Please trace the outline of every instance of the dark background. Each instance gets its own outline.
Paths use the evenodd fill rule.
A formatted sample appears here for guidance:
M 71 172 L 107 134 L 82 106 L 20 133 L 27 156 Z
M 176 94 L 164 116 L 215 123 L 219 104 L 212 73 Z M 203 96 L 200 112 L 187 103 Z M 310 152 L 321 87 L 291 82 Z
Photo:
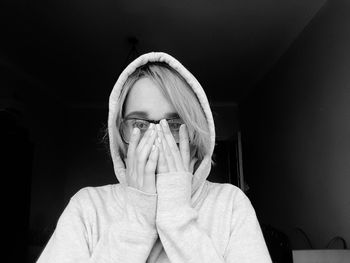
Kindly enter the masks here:
M 278 1 L 267 0 L 231 1 L 95 1 L 31 1 L 1 1 L 0 12 L 0 76 L 2 195 L 8 253 L 14 262 L 28 246 L 34 257 L 50 236 L 60 215 L 71 196 L 82 187 L 117 183 L 111 162 L 101 140 L 107 120 L 109 94 L 120 72 L 135 55 L 151 51 L 164 51 L 179 59 L 198 79 L 207 93 L 214 113 L 218 138 L 221 145 L 237 139 L 237 131 L 242 133 L 244 178 L 249 188 L 247 194 L 256 210 L 260 222 L 274 227 L 287 235 L 293 249 L 310 248 L 299 228 L 306 233 L 314 248 L 325 248 L 331 238 L 340 236 L 350 241 L 350 196 L 348 192 L 350 183 L 350 4 L 346 0 Z M 210 176 L 213 181 L 228 181 L 227 176 Z M 134 51 L 129 39 L 137 37 L 138 42 Z M 216 171 L 224 171 L 227 164 L 223 161 Z

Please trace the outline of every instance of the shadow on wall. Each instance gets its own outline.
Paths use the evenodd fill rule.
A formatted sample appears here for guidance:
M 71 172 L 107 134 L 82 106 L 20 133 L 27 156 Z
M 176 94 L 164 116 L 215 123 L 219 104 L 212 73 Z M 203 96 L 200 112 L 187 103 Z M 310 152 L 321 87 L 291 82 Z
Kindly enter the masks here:
M 308 236 L 315 248 L 324 248 L 333 237 L 340 236 L 349 242 L 350 238 L 350 197 L 348 193 L 350 182 L 350 120 L 350 48 L 350 3 L 343 1 L 329 1 L 320 11 L 300 35 L 288 51 L 240 106 L 240 119 L 242 125 L 245 175 L 251 187 L 250 198 L 254 204 L 261 221 L 272 225 L 287 233 L 294 249 L 308 249 L 309 246 L 305 239 L 296 229 L 301 228 Z

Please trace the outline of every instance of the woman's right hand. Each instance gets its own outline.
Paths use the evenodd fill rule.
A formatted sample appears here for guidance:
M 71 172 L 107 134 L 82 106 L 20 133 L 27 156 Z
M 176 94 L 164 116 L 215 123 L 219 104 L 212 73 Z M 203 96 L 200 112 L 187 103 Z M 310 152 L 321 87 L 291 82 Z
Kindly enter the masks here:
M 154 194 L 156 192 L 155 173 L 159 154 L 158 141 L 155 140 L 157 135 L 154 124 L 150 124 L 149 128 L 144 135 L 140 141 L 140 130 L 134 127 L 127 152 L 126 170 L 127 182 L 130 187 L 133 187 L 141 191 Z

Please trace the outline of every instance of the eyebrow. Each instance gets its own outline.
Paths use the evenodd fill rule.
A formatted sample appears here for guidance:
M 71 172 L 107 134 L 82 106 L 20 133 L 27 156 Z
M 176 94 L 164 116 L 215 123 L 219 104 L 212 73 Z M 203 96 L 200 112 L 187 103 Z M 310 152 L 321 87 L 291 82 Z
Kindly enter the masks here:
M 133 111 L 129 113 L 124 117 L 125 119 L 130 118 L 143 118 L 147 119 L 149 116 L 148 112 L 142 111 Z M 179 115 L 175 112 L 169 112 L 165 114 L 164 114 L 162 118 L 162 119 L 175 118 L 179 118 Z

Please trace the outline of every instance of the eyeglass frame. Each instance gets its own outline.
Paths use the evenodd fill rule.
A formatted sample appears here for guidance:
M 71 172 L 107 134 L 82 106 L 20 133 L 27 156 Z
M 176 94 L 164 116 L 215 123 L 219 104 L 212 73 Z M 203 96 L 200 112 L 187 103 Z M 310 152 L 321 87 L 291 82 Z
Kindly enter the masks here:
M 159 124 L 160 122 L 160 121 L 164 119 L 162 119 L 158 120 L 152 120 L 140 118 L 122 118 L 121 121 L 121 125 L 119 127 L 119 132 L 122 139 L 124 143 L 129 144 L 129 142 L 125 142 L 127 141 L 124 138 L 122 130 L 121 132 L 122 127 L 122 123 L 127 120 L 139 120 L 146 121 L 151 124 L 151 123 L 155 124 Z M 181 118 L 177 117 L 172 117 L 174 118 L 168 118 L 163 120 L 166 120 L 167 121 L 171 120 L 180 119 L 182 122 L 183 125 L 184 123 Z

